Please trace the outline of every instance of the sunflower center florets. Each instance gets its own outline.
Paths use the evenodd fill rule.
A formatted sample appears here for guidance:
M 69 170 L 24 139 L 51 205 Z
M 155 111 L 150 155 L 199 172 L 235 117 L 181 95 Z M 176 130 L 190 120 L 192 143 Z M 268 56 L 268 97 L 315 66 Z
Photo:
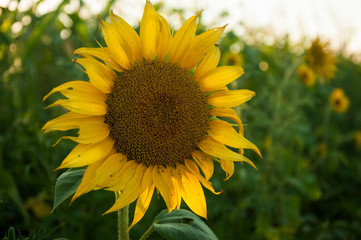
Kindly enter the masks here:
M 206 134 L 208 126 L 209 111 L 205 96 L 190 73 L 174 64 L 156 61 L 148 62 L 144 61 L 123 73 L 116 80 L 106 102 L 108 109 L 105 119 L 110 128 L 110 135 L 114 141 L 117 152 L 125 154 L 129 160 L 135 160 L 139 163 L 143 163 L 147 165 L 172 165 L 190 156 L 191 152 L 196 149 L 198 143 Z

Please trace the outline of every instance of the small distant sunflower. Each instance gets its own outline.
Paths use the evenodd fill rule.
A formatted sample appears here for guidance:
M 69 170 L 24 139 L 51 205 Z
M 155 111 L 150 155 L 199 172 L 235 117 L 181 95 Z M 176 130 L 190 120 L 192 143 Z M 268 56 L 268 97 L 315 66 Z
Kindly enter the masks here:
M 82 66 L 90 81 L 72 81 L 54 88 L 44 99 L 58 91 L 68 99 L 59 99 L 48 107 L 61 106 L 70 111 L 44 125 L 43 131 L 79 129 L 78 137 L 64 136 L 58 140 L 69 139 L 78 143 L 57 169 L 82 167 L 87 166 L 82 181 L 71 201 L 92 190 L 103 189 L 121 193 L 115 203 L 106 213 L 118 210 L 137 200 L 132 226 L 142 218 L 148 208 L 155 188 L 162 196 L 169 211 L 180 207 L 182 198 L 193 212 L 205 218 L 207 214 L 205 197 L 201 185 L 218 195 L 209 181 L 214 169 L 213 160 L 217 160 L 230 178 L 234 170 L 234 162 L 246 162 L 255 167 L 252 161 L 243 156 L 243 149 L 251 149 L 260 155 L 258 148 L 244 137 L 242 123 L 239 117 L 232 108 L 249 100 L 256 94 L 249 90 L 228 90 L 226 86 L 244 73 L 240 66 L 229 66 L 217 67 L 220 57 L 220 51 L 215 45 L 225 29 L 225 26 L 209 30 L 195 37 L 198 15 L 190 17 L 172 37 L 168 22 L 155 11 L 151 3 L 147 0 L 140 26 L 140 35 L 120 17 L 110 11 L 110 23 L 101 21 L 102 31 L 107 47 L 95 48 L 79 48 L 73 53 L 82 56 L 74 61 Z M 228 118 L 238 124 L 239 133 L 227 122 L 216 117 Z M 239 154 L 225 146 L 239 149 Z
M 356 131 L 355 134 L 354 139 L 355 137 L 355 144 L 358 149 L 361 149 L 361 131 Z
M 307 50 L 306 59 L 306 60 L 308 64 L 317 76 L 329 78 L 327 79 L 333 78 L 337 69 L 336 64 L 337 60 L 332 54 L 329 50 L 328 47 L 329 43 L 328 42 L 324 43 L 322 43 L 320 39 L 316 38 L 312 43 L 311 47 Z
M 301 81 L 306 87 L 310 87 L 314 86 L 315 82 L 315 75 L 311 68 L 304 64 L 303 64 L 298 67 L 297 72 Z
M 327 149 L 328 149 L 326 144 L 322 142 L 323 143 L 319 143 L 318 146 L 318 152 L 319 152 L 321 156 L 325 156 L 327 153 Z
M 239 53 L 227 52 L 227 54 L 226 52 L 222 58 L 222 61 L 223 65 L 242 66 L 244 63 L 244 61 L 242 57 Z
M 344 113 L 348 110 L 350 102 L 349 103 L 349 99 L 345 94 L 342 88 L 336 88 L 331 94 L 329 100 L 333 110 L 336 112 L 340 113 Z

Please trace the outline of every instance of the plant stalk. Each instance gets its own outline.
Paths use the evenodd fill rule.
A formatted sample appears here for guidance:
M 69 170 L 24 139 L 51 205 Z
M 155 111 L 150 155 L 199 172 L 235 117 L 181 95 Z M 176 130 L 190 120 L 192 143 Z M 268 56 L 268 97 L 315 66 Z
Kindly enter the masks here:
M 152 224 L 143 235 L 139 240 L 144 240 L 148 238 L 154 230 L 154 225 Z
M 118 240 L 129 240 L 129 234 L 127 230 L 128 230 L 129 224 L 129 205 L 128 205 L 121 209 L 119 209 L 117 210 L 118 232 Z M 116 200 L 118 199 L 121 193 L 119 192 L 115 192 Z

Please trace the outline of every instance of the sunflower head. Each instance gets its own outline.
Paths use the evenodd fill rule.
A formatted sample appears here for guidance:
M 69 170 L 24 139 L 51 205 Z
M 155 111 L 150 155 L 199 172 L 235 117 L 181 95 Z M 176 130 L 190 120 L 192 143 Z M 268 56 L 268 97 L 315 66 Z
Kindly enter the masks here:
M 57 169 L 66 168 L 87 167 L 83 178 L 72 200 L 92 190 L 103 189 L 120 193 L 116 202 L 106 213 L 115 211 L 135 201 L 136 205 L 132 226 L 142 218 L 150 203 L 155 188 L 164 199 L 169 211 L 180 207 L 182 198 L 196 214 L 206 218 L 206 203 L 202 186 L 217 194 L 209 180 L 213 174 L 214 160 L 218 161 L 228 178 L 234 173 L 234 162 L 246 162 L 255 167 L 253 163 L 243 155 L 243 149 L 251 149 L 260 155 L 258 148 L 244 137 L 243 125 L 239 117 L 232 108 L 251 100 L 255 93 L 249 90 L 228 90 L 227 85 L 241 76 L 244 72 L 240 66 L 231 66 L 217 67 L 220 57 L 220 49 L 215 45 L 226 27 L 217 27 L 195 36 L 198 14 L 189 18 L 179 30 L 172 36 L 168 22 L 155 11 L 150 1 L 146 1 L 139 34 L 120 17 L 110 12 L 110 23 L 101 21 L 101 25 L 106 47 L 96 48 L 78 48 L 74 53 L 79 56 L 74 62 L 81 65 L 90 81 L 72 81 L 54 88 L 44 99 L 56 92 L 62 93 L 66 99 L 59 99 L 48 107 L 61 106 L 69 111 L 65 114 L 46 123 L 43 128 L 44 132 L 59 130 L 79 129 L 78 136 L 65 136 L 60 139 L 69 139 L 78 143 Z M 228 121 L 221 120 L 216 117 L 226 118 L 236 123 L 238 132 Z
M 326 156 L 328 149 L 326 144 L 322 142 L 318 144 L 318 151 L 321 157 L 322 156 Z
M 354 136 L 356 148 L 361 149 L 361 130 L 360 132 L 359 130 L 355 132 Z
M 329 43 L 328 42 L 322 43 L 320 39 L 321 38 L 316 38 L 312 43 L 311 47 L 307 50 L 306 56 L 306 60 L 311 69 L 312 69 L 317 76 L 328 78 L 328 79 L 333 78 L 337 69 L 336 64 L 337 60 L 332 54 L 329 50 L 328 47 Z
M 301 81 L 306 87 L 310 87 L 314 86 L 315 82 L 315 75 L 311 68 L 304 64 L 303 64 L 299 66 L 297 70 L 298 75 Z
M 330 103 L 332 108 L 335 112 L 341 113 L 345 113 L 348 110 L 350 103 L 349 99 L 345 94 L 342 88 L 336 88 L 331 94 L 329 98 Z
M 222 64 L 225 65 L 238 66 L 242 66 L 244 64 L 244 60 L 241 54 L 239 53 L 230 52 L 226 52 L 222 58 Z

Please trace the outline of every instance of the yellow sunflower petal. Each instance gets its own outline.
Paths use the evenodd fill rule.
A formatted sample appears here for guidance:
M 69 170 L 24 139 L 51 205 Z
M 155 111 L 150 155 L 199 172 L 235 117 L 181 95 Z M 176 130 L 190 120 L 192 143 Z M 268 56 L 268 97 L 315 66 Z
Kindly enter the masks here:
M 110 138 L 106 138 L 106 139 L 98 143 L 92 144 L 78 144 L 69 154 L 63 161 L 62 163 L 56 170 L 63 168 L 72 168 L 85 166 L 91 164 L 100 160 L 108 156 L 111 151 L 113 147 L 114 143 Z
M 121 168 L 125 165 L 126 161 L 126 156 L 120 153 L 116 153 L 112 154 L 103 161 L 102 163 L 96 170 L 94 178 L 92 180 L 92 188 L 94 189 L 98 189 L 102 188 L 101 184 L 113 178 L 117 172 L 119 172 Z
M 189 159 L 185 159 L 184 161 L 187 168 L 202 184 L 205 187 L 213 193 L 218 195 L 219 194 L 222 192 L 215 192 L 214 188 L 212 187 L 212 183 L 205 179 L 200 173 L 198 167 L 195 162 Z
M 115 154 L 109 156 L 108 158 L 101 161 L 98 161 L 88 166 L 83 176 L 82 181 L 77 190 L 71 201 L 71 203 L 77 198 L 82 195 L 92 190 L 100 189 L 95 185 L 102 182 L 106 179 L 112 178 L 112 175 L 120 169 L 125 162 L 125 156 L 116 152 Z
M 244 130 L 243 129 L 243 125 L 240 118 L 239 117 L 237 113 L 236 113 L 234 109 L 228 108 L 214 108 L 210 110 L 210 115 L 224 117 L 228 118 L 234 121 L 238 124 L 239 129 L 239 133 L 242 134 L 243 134 Z
M 144 215 L 148 208 L 152 198 L 155 187 L 155 186 L 152 179 L 153 171 L 153 167 L 151 166 L 146 169 L 139 186 L 139 197 L 136 204 L 134 216 L 133 221 L 128 229 L 128 230 L 134 226 Z
M 139 194 L 139 185 L 144 173 L 145 169 L 146 169 L 145 165 L 139 163 L 134 174 L 130 181 L 127 183 L 126 187 L 122 190 L 120 195 L 112 207 L 107 211 L 102 215 L 118 210 L 128 205 L 133 202 L 138 198 Z
M 157 39 L 157 45 L 156 43 L 157 48 L 156 49 L 157 59 L 160 61 L 164 60 L 169 51 L 169 48 L 171 39 L 171 35 L 169 25 L 165 18 L 160 15 L 156 15 L 158 16 L 159 26 L 159 33 Z
M 115 25 L 116 29 L 122 40 L 122 44 L 123 48 L 126 52 L 128 57 L 129 58 L 131 63 L 134 61 L 141 61 L 142 59 L 140 43 L 140 38 L 136 31 L 125 21 L 120 17 L 116 15 L 111 10 L 110 15 L 111 23 Z
M 107 107 L 105 103 L 97 103 L 81 102 L 69 100 L 61 99 L 55 102 L 47 107 L 45 108 L 48 108 L 56 106 L 61 106 L 70 111 L 81 114 L 88 115 L 100 116 L 104 115 L 107 111 Z
M 210 71 L 201 78 L 198 81 L 199 85 L 204 88 L 209 89 L 216 89 L 221 88 L 232 82 L 241 76 L 244 72 L 243 68 L 239 66 L 221 66 L 223 67 L 218 67 Z
M 98 90 L 93 85 L 88 82 L 84 81 L 70 81 L 52 89 L 43 99 L 44 102 L 48 97 L 54 93 L 59 92 L 63 95 L 69 99 L 78 100 L 86 99 L 86 101 L 93 102 L 101 102 L 106 100 L 106 95 Z
M 75 129 L 79 128 L 83 120 L 87 119 L 96 118 L 100 118 L 104 121 L 104 117 L 95 117 L 87 115 L 77 114 L 79 113 L 68 112 L 61 116 L 51 120 L 46 123 L 40 132 L 44 133 L 57 130 L 60 131 L 66 131 L 71 129 Z
M 93 117 L 89 118 L 82 118 L 80 123 L 79 121 L 79 128 L 78 137 L 66 136 L 61 137 L 54 145 L 56 145 L 59 141 L 63 139 L 67 139 L 80 143 L 87 144 L 91 144 L 99 142 L 103 140 L 107 137 L 109 136 L 110 131 L 109 126 L 105 123 L 104 122 L 104 118 L 102 117 Z
M 105 187 L 106 189 L 107 190 L 116 192 L 121 191 L 125 188 L 135 173 L 138 166 L 137 162 L 133 160 L 129 161 L 126 161 L 125 163 L 119 171 L 110 179 L 109 179 L 101 184 L 99 184 L 99 187 Z
M 256 152 L 260 157 L 262 155 L 261 154 L 259 150 L 256 145 L 255 145 L 244 137 L 243 135 L 237 133 L 233 127 L 228 123 L 224 121 L 220 120 L 216 120 L 214 121 L 210 121 L 209 124 L 208 134 L 214 139 L 219 142 L 235 148 L 251 149 Z
M 169 62 L 171 63 L 175 63 L 182 59 L 188 51 L 195 34 L 197 25 L 196 21 L 201 12 L 200 12 L 195 16 L 193 16 L 186 21 L 176 33 L 172 39 L 170 45 L 170 49 Z
M 210 155 L 221 159 L 234 161 L 241 162 L 246 162 L 255 168 L 256 168 L 252 161 L 251 161 L 238 153 L 234 152 L 226 147 L 225 145 L 218 142 L 214 140 L 210 137 L 207 137 L 198 143 L 199 148 L 206 153 Z
M 169 167 L 170 171 L 171 179 L 174 185 L 175 200 L 174 204 L 174 208 L 179 209 L 180 209 L 181 204 L 181 200 L 182 198 L 179 183 L 179 179 L 177 177 L 177 172 L 175 168 Z
M 98 161 L 96 162 L 91 164 L 87 167 L 81 180 L 81 182 L 72 198 L 70 202 L 70 206 L 74 200 L 84 194 L 91 191 L 93 186 L 93 180 L 95 177 L 95 173 L 98 168 L 103 162 L 104 161 Z
M 76 49 L 73 53 L 73 55 L 77 55 L 76 54 L 83 57 L 91 57 L 89 56 L 95 57 L 101 60 L 105 63 L 110 67 L 119 72 L 122 72 L 123 70 L 121 68 L 113 58 L 110 53 L 108 48 L 107 47 L 97 48 L 89 48 L 84 47 Z
M 234 162 L 232 161 L 221 159 L 220 160 L 220 164 L 222 169 L 224 170 L 226 174 L 226 179 L 225 177 L 224 181 L 228 180 L 233 174 L 234 172 Z
M 156 45 L 157 43 L 157 36 L 159 29 L 159 23 L 158 16 L 151 3 L 149 0 L 147 0 L 144 9 L 144 11 L 140 26 L 140 33 L 141 47 L 144 58 L 149 61 L 153 59 L 155 55 L 157 47 Z
M 159 165 L 154 168 L 153 173 L 153 181 L 157 189 L 158 189 L 162 196 L 167 206 L 168 210 L 168 212 L 170 212 L 174 209 L 176 205 L 176 201 L 175 188 L 173 180 L 172 180 L 169 167 L 165 168 L 163 166 Z
M 201 62 L 197 67 L 194 73 L 194 75 L 195 79 L 199 79 L 201 78 L 207 73 L 212 70 L 216 68 L 219 62 L 221 54 L 219 49 L 217 46 L 213 46 L 206 54 L 206 55 Z
M 211 29 L 201 34 L 195 38 L 194 39 L 191 44 L 188 51 L 184 57 L 179 61 L 178 65 L 185 68 L 187 70 L 189 70 L 196 66 L 202 59 L 205 55 L 215 44 L 223 33 L 225 29 L 226 26 L 225 26 L 217 28 Z
M 214 170 L 214 166 L 213 161 L 209 155 L 201 151 L 197 150 L 196 150 L 191 153 L 191 154 L 193 158 L 201 169 L 205 176 L 206 180 L 209 180 L 210 178 L 213 174 Z
M 206 201 L 202 187 L 199 181 L 187 168 L 180 164 L 177 164 L 176 168 L 177 170 L 177 176 L 179 180 L 178 182 L 179 184 L 180 190 L 182 197 L 190 209 L 195 213 L 203 218 L 207 219 Z
M 89 82 L 102 92 L 105 93 L 110 93 L 114 81 L 117 77 L 115 72 L 105 65 L 99 62 L 92 58 L 78 58 L 80 59 L 76 59 L 76 62 L 80 64 L 85 68 L 85 72 L 86 72 L 89 78 Z
M 124 48 L 124 42 L 122 38 L 118 32 L 117 28 L 113 25 L 103 21 L 100 21 L 102 28 L 103 36 L 105 40 L 107 46 L 110 53 L 113 58 L 121 68 L 125 70 L 129 70 L 132 66 L 133 62 L 129 59 L 125 49 Z
M 222 91 L 211 94 L 208 98 L 207 101 L 210 105 L 217 107 L 235 107 L 249 100 L 254 96 L 255 96 L 255 92 L 249 90 L 243 89 L 239 90 Z

